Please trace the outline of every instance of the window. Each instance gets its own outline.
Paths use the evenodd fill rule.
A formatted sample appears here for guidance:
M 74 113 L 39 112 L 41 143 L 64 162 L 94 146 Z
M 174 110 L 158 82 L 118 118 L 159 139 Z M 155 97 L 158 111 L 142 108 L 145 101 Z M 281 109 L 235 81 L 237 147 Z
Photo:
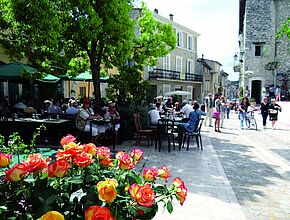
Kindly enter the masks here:
M 187 41 L 187 48 L 188 50 L 192 50 L 193 48 L 193 40 L 192 36 L 188 36 Z
M 163 95 L 171 91 L 171 85 L 167 84 L 163 84 Z
M 165 55 L 167 56 L 163 57 L 163 69 L 168 70 L 170 70 L 170 55 Z
M 80 97 L 82 97 L 86 96 L 86 87 L 80 87 L 79 89 Z
M 255 56 L 260 56 L 262 55 L 261 51 L 262 53 L 262 46 L 260 45 L 255 45 Z
M 178 47 L 182 47 L 182 33 L 181 32 L 177 32 L 177 45 Z
M 186 72 L 188 73 L 192 73 L 193 71 L 192 72 L 193 68 L 193 60 L 188 59 L 187 62 L 187 68 Z
M 182 71 L 182 57 L 176 57 L 176 71 L 177 71 L 181 73 Z

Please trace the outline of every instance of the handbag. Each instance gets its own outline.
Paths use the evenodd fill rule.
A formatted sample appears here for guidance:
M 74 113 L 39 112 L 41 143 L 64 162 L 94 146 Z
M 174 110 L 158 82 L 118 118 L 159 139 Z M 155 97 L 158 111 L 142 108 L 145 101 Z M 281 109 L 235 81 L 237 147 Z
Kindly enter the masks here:
M 215 107 L 214 110 L 212 114 L 212 118 L 219 119 L 220 117 L 220 112 L 216 111 Z

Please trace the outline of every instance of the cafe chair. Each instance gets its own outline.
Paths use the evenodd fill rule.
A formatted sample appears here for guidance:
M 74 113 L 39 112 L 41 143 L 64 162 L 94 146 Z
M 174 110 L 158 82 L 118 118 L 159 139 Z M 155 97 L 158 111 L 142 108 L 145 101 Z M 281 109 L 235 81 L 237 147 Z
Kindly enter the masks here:
M 175 151 L 175 128 L 174 121 L 170 119 L 162 118 L 158 120 L 157 129 L 157 136 L 159 147 L 159 151 L 160 153 L 163 141 L 164 136 L 165 137 L 167 137 L 168 143 L 168 152 L 170 152 L 171 148 L 171 140 L 173 144 L 173 148 Z
M 195 130 L 192 132 L 185 132 L 184 135 L 183 143 L 182 147 L 184 147 L 184 144 L 187 138 L 187 151 L 189 150 L 189 146 L 190 138 L 195 138 L 197 143 L 197 148 L 201 147 L 201 150 L 203 150 L 201 134 L 201 129 L 204 119 L 205 118 L 199 118 L 199 119 L 196 126 Z
M 146 137 L 148 140 L 148 148 L 150 144 L 150 142 L 152 139 L 152 130 L 150 129 L 142 129 L 142 127 L 140 121 L 141 116 L 138 114 L 134 114 L 134 121 L 136 132 L 137 139 L 136 140 L 136 145 L 140 145 L 141 141 L 142 136 L 143 137 Z

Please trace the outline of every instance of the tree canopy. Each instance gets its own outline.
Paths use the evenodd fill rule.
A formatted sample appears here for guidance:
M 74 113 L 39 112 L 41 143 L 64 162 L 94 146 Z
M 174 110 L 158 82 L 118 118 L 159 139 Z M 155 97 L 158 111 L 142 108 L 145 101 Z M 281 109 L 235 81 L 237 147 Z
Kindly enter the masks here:
M 134 32 L 134 23 L 130 17 L 130 13 L 132 6 L 129 0 L 80 0 L 76 1 L 72 0 L 40 0 L 36 1 L 32 0 L 1 0 L 1 12 L 2 18 L 1 23 L 0 43 L 6 48 L 9 53 L 15 57 L 27 57 L 33 65 L 55 72 L 65 73 L 68 71 L 72 75 L 78 74 L 90 68 L 93 77 L 95 96 L 97 100 L 100 100 L 100 83 L 99 78 L 100 76 L 101 64 L 108 68 L 122 65 L 129 56 L 131 51 Z
M 176 47 L 176 37 L 171 24 L 165 24 L 160 22 L 155 18 L 153 13 L 148 9 L 144 3 L 142 3 L 142 9 L 134 9 L 132 12 L 132 17 L 137 20 L 136 33 L 133 39 L 133 43 L 130 57 L 128 58 L 126 63 L 122 64 L 119 68 L 119 74 L 114 76 L 110 81 L 109 92 L 113 98 L 126 102 L 140 102 L 145 99 L 148 94 L 147 88 L 148 90 L 149 83 L 142 78 L 145 65 L 151 66 L 155 66 L 158 60 L 158 58 L 163 57 Z

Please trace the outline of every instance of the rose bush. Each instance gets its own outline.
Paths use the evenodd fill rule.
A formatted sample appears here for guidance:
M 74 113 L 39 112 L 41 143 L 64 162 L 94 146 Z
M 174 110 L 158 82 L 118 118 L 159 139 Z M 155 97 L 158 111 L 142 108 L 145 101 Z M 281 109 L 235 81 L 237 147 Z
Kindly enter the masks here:
M 88 220 L 99 219 L 109 220 L 152 219 L 158 210 L 158 203 L 163 203 L 170 214 L 173 210 L 172 202 L 176 199 L 182 205 L 186 199 L 187 189 L 180 178 L 175 178 L 171 184 L 167 182 L 171 174 L 165 165 L 159 168 L 149 167 L 138 173 L 134 169 L 142 158 L 143 152 L 138 148 L 129 153 L 121 151 L 113 155 L 108 147 L 96 147 L 93 143 L 84 144 L 76 143 L 76 138 L 68 134 L 60 142 L 62 147 L 53 158 L 43 158 L 41 154 L 35 153 L 28 155 L 27 159 L 12 166 L 11 161 L 12 154 L 0 153 L 0 219 L 36 219 L 45 220 L 54 219 L 58 220 L 69 219 L 77 220 L 82 219 Z

